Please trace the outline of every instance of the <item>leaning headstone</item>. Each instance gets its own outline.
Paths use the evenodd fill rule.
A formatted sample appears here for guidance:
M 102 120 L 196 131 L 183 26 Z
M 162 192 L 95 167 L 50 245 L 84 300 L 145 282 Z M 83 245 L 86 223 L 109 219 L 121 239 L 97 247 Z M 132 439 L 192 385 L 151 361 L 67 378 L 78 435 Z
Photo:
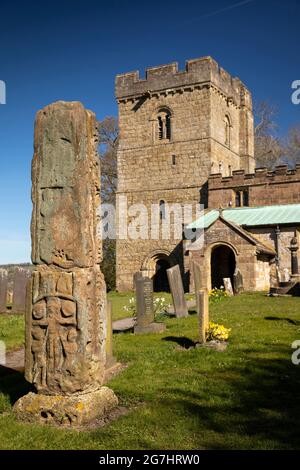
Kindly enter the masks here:
M 135 327 L 134 328 L 134 333 L 138 334 L 149 333 L 157 333 L 165 331 L 165 324 L 163 323 L 154 322 L 153 292 L 153 281 L 147 277 L 143 277 L 136 279 L 136 314 L 137 318 Z
M 25 314 L 26 294 L 26 287 L 31 275 L 31 273 L 29 270 L 21 268 L 16 268 L 14 275 L 13 288 L 13 301 L 12 306 L 11 313 L 16 314 Z
M 116 364 L 116 360 L 114 356 L 113 355 L 113 335 L 112 314 L 112 303 L 108 299 L 107 304 L 107 321 L 106 342 L 106 369 L 110 368 Z
M 167 269 L 167 274 L 170 288 L 174 307 L 176 317 L 180 318 L 181 317 L 188 317 L 188 311 L 186 303 L 181 275 L 179 265 L 175 265 L 174 267 Z
M 223 278 L 224 287 L 226 292 L 227 292 L 228 295 L 233 296 L 233 290 L 231 280 L 230 278 Z
M 95 115 L 77 102 L 57 102 L 38 112 L 35 127 L 35 141 L 32 168 L 32 186 L 33 209 L 31 230 L 32 242 L 32 261 L 35 266 L 27 293 L 26 322 L 25 378 L 34 386 L 37 393 L 31 392 L 17 401 L 13 408 L 20 419 L 36 422 L 64 425 L 78 425 L 103 414 L 116 405 L 118 400 L 112 390 L 103 386 L 106 360 L 106 286 L 100 267 L 102 256 L 102 243 L 99 237 L 97 211 L 100 201 L 100 182 L 99 159 L 97 155 L 96 122 Z
M 8 274 L 6 270 L 4 269 L 0 269 L 0 313 L 2 313 L 6 312 L 7 304 L 8 281 Z
M 237 267 L 236 266 L 233 277 L 234 293 L 237 294 L 241 293 L 244 289 L 243 284 L 243 277 L 241 272 L 239 268 Z
M 199 343 L 201 344 L 205 344 L 206 340 L 206 335 L 208 330 L 209 324 L 209 310 L 208 293 L 206 289 L 202 289 L 204 290 L 199 290 L 196 295 L 197 299 L 197 308 L 199 324 Z

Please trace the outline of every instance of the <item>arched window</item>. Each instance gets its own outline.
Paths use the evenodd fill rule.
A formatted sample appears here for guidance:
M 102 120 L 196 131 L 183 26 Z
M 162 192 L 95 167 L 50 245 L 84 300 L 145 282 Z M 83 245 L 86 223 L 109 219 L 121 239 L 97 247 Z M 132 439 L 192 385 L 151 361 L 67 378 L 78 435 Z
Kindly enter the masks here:
M 230 147 L 231 135 L 231 123 L 230 119 L 228 115 L 226 115 L 225 118 L 225 145 L 228 147 Z
M 159 204 L 159 208 L 160 220 L 162 220 L 166 218 L 166 211 L 165 202 L 164 200 L 160 200 Z
M 237 190 L 235 194 L 235 206 L 238 207 L 245 207 L 249 206 L 249 194 L 248 189 L 243 189 L 245 190 L 239 189 L 241 190 Z
M 166 109 L 161 109 L 163 110 L 160 110 L 157 116 L 157 132 L 158 140 L 171 140 L 171 115 L 170 111 Z
M 242 205 L 241 191 L 236 191 L 235 198 L 235 206 L 237 207 L 241 207 Z

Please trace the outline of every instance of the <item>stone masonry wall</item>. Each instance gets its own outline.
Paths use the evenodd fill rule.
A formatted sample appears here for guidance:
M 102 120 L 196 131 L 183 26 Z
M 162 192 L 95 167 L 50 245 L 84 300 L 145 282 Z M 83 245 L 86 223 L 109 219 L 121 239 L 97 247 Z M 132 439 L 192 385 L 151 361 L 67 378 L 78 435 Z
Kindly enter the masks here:
M 126 196 L 135 203 L 143 203 L 149 208 L 151 204 L 163 200 L 167 203 L 183 203 L 187 201 L 195 204 L 200 202 L 207 206 L 207 181 L 213 166 L 223 162 L 224 168 L 239 169 L 241 164 L 240 151 L 245 149 L 244 141 L 248 138 L 247 129 L 241 129 L 239 122 L 242 113 L 252 113 L 251 95 L 239 79 L 233 78 L 209 57 L 186 62 L 186 71 L 178 71 L 177 63 L 146 69 L 146 79 L 139 79 L 138 71 L 116 76 L 116 95 L 119 107 L 119 118 L 120 138 L 118 152 L 118 196 Z M 132 277 L 135 271 L 140 269 L 144 259 L 155 250 L 168 250 L 171 254 L 181 242 L 181 239 L 160 240 L 117 240 L 117 290 L 127 290 L 132 288 Z M 169 114 L 171 122 L 171 138 L 159 139 L 158 113 L 162 111 Z M 230 113 L 230 145 L 225 145 L 225 115 Z M 183 266 L 183 258 L 178 261 Z
M 279 255 L 279 262 L 280 270 L 288 269 L 291 274 L 291 254 L 289 248 L 291 239 L 294 237 L 296 231 L 299 244 L 300 239 L 299 232 L 296 227 L 285 227 L 281 226 L 280 229 Z M 254 228 L 254 227 L 247 230 L 254 234 L 256 238 L 259 238 L 262 242 L 266 242 L 267 244 L 271 246 L 275 249 L 275 227 L 262 228 Z M 299 251 L 298 253 L 298 261 L 300 266 Z
M 256 263 L 256 247 L 226 224 L 220 220 L 217 220 L 212 226 L 205 231 L 205 245 L 201 250 L 193 252 L 191 257 L 187 261 L 194 259 L 200 264 L 201 268 L 202 285 L 211 290 L 211 254 L 213 247 L 223 243 L 232 247 L 235 254 L 237 267 L 239 268 L 243 276 L 244 287 L 246 291 L 253 291 L 257 289 L 256 282 L 256 274 L 257 270 Z
M 172 190 L 161 190 L 158 195 L 157 191 L 148 191 L 134 192 L 126 194 L 127 198 L 128 206 L 135 204 L 144 204 L 147 209 L 149 215 L 148 224 L 146 231 L 148 239 L 127 240 L 117 239 L 117 259 L 116 268 L 118 287 L 120 291 L 133 290 L 133 273 L 142 269 L 146 270 L 152 254 L 158 251 L 169 254 L 171 258 L 179 264 L 184 275 L 185 270 L 183 262 L 182 240 L 181 231 L 179 238 L 174 237 L 174 215 L 171 213 L 170 239 L 162 240 L 162 223 L 157 216 L 156 223 L 152 227 L 159 226 L 159 239 L 152 239 L 150 235 L 151 209 L 151 205 L 155 204 L 158 206 L 160 198 L 168 202 L 169 205 L 176 204 L 180 201 L 181 208 L 185 204 L 193 204 L 199 197 L 199 187 L 195 188 Z M 127 221 L 128 227 L 133 219 L 128 217 Z M 147 272 L 150 276 L 155 273 Z
M 224 208 L 230 206 L 230 202 L 234 207 L 235 199 L 235 190 L 248 189 L 249 193 L 249 206 L 257 206 L 283 204 L 291 204 L 300 202 L 300 165 L 296 165 L 295 169 L 291 170 L 285 165 L 281 165 L 276 167 L 274 171 L 269 171 L 265 168 L 257 168 L 254 173 L 246 174 L 243 170 L 235 171 L 231 177 L 224 177 L 220 174 L 214 174 L 209 177 L 208 186 L 209 195 L 208 202 L 210 208 L 219 207 L 221 201 Z

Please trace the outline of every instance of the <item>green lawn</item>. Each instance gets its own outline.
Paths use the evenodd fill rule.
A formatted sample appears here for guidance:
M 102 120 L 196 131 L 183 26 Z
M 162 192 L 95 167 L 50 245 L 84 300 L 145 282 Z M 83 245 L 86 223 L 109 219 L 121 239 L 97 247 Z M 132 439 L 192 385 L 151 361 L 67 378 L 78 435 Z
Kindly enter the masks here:
M 232 328 L 228 349 L 223 353 L 201 348 L 187 350 L 180 348 L 178 343 L 188 345 L 197 338 L 197 317 L 194 313 L 185 319 L 167 319 L 167 331 L 161 335 L 135 336 L 131 334 L 114 335 L 114 351 L 119 360 L 129 366 L 109 383 L 119 398 L 121 405 L 128 407 L 131 411 L 103 428 L 85 432 L 18 423 L 11 411 L 11 403 L 28 389 L 21 373 L 0 378 L 0 449 L 206 449 L 300 449 L 300 406 L 298 398 L 300 386 L 300 367 L 291 363 L 291 343 L 300 337 L 300 298 L 269 298 L 262 294 L 244 294 L 237 297 L 225 299 L 219 303 L 211 305 L 211 319 Z M 110 294 L 117 310 L 126 297 Z M 4 328 L 5 319 L 1 317 L 1 331 L 12 331 L 11 326 Z M 22 329 L 18 319 L 15 327 L 19 335 Z M 6 335 L 5 340 L 9 345 L 10 339 Z
M 5 342 L 7 351 L 8 351 L 22 347 L 24 343 L 24 316 L 22 315 L 0 314 L 0 340 Z
M 112 302 L 112 306 L 113 320 L 118 320 L 129 316 L 129 313 L 124 310 L 124 306 L 129 306 L 129 299 L 135 295 L 132 293 L 118 293 L 113 291 L 108 293 L 108 299 Z M 172 302 L 171 297 L 171 293 L 160 292 L 162 293 L 155 293 L 153 297 L 163 297 L 170 305 Z M 185 294 L 187 300 L 193 297 L 191 294 Z

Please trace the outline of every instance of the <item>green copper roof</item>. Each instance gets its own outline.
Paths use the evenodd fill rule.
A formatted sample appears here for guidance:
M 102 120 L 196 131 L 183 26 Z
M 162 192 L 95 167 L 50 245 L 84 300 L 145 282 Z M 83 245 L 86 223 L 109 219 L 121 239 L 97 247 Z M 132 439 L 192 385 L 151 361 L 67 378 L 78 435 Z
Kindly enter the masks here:
M 234 208 L 230 209 L 223 209 L 221 212 L 223 218 L 238 225 L 254 227 L 255 226 L 290 224 L 300 224 L 300 204 L 290 204 L 288 205 L 279 205 L 255 207 Z M 204 215 L 195 221 L 188 225 L 188 229 L 199 228 L 207 228 L 217 220 L 220 214 L 219 210 L 212 209 L 204 214 Z

